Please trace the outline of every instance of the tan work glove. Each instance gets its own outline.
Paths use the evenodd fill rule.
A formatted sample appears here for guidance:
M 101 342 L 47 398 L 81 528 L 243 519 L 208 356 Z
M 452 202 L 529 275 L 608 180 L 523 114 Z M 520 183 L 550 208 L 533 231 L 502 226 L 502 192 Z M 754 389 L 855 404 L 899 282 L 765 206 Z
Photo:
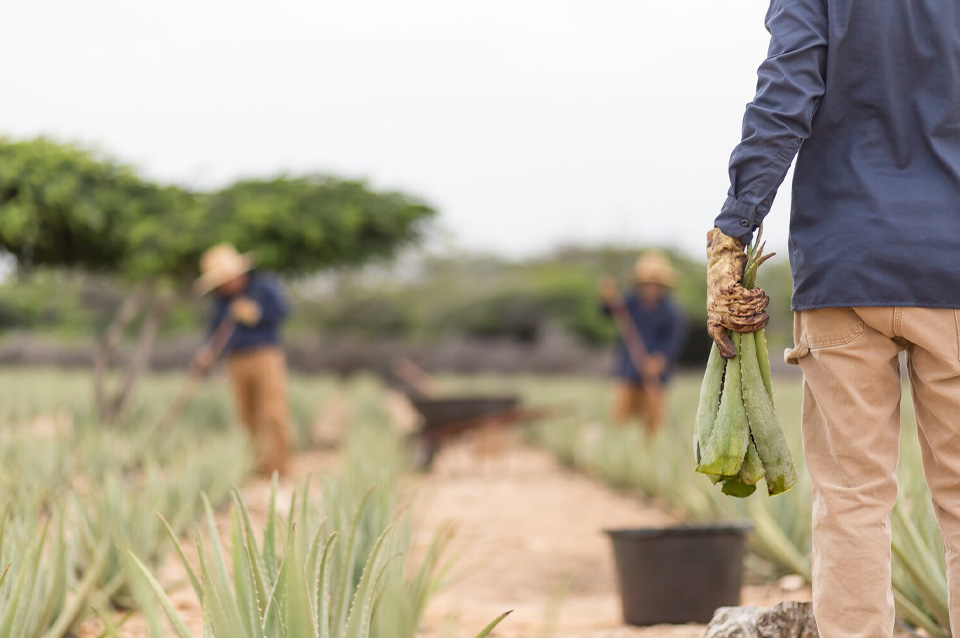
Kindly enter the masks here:
M 656 353 L 658 354 L 649 354 L 645 362 L 644 377 L 658 379 L 664 374 L 668 366 L 666 358 L 662 354 Z
M 215 361 L 214 354 L 209 346 L 205 346 L 198 351 L 191 362 L 191 367 L 200 373 L 205 373 L 212 367 Z
M 766 308 L 770 300 L 761 288 L 747 290 L 742 286 L 741 281 L 747 258 L 742 240 L 725 235 L 715 227 L 707 235 L 707 254 L 708 258 L 707 291 L 708 332 L 718 346 L 722 357 L 729 359 L 736 356 L 736 348 L 727 331 L 750 333 L 765 328 L 769 320 Z
M 598 291 L 602 300 L 605 302 L 613 302 L 620 298 L 620 293 L 619 286 L 613 278 L 607 277 L 603 277 L 598 282 Z
M 257 302 L 247 297 L 240 297 L 231 303 L 230 310 L 231 316 L 239 323 L 248 327 L 252 327 L 258 324 L 262 315 L 262 308 Z

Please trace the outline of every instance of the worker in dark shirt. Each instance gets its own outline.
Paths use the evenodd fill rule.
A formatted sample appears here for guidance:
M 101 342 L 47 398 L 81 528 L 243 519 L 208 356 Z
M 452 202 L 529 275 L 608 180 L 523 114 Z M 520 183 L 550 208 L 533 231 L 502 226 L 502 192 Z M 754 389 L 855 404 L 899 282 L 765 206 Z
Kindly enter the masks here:
M 618 380 L 615 390 L 613 418 L 622 424 L 637 417 L 651 434 L 658 431 L 666 421 L 666 399 L 664 391 L 686 338 L 686 318 L 669 293 L 675 284 L 676 275 L 666 256 L 659 253 L 649 253 L 639 258 L 635 267 L 632 290 L 622 299 L 614 281 L 605 279 L 601 283 L 603 310 L 607 315 L 622 314 L 618 321 L 621 334 L 616 361 L 616 376 Z M 632 344 L 630 340 L 637 336 L 640 344 Z
M 766 325 L 766 295 L 740 287 L 745 245 L 767 213 L 796 154 L 789 246 L 794 280 L 795 346 L 785 357 L 804 371 L 803 448 L 813 486 L 813 608 L 822 638 L 889 638 L 894 632 L 895 608 L 891 582 L 891 513 L 897 499 L 901 388 L 900 354 L 905 351 L 926 473 L 946 551 L 952 635 L 960 636 L 960 360 L 957 334 L 960 316 L 960 3 L 934 0 L 772 0 L 766 22 L 771 38 L 768 57 L 760 68 L 757 94 L 745 111 L 742 141 L 731 155 L 729 195 L 708 236 L 708 311 L 710 331 L 724 357 L 736 354 L 726 330 L 750 332 Z
M 241 254 L 230 244 L 221 244 L 209 249 L 201 260 L 202 275 L 196 282 L 197 291 L 203 294 L 213 291 L 214 301 L 210 331 L 211 336 L 225 328 L 232 329 L 224 351 L 227 358 L 229 375 L 239 417 L 254 442 L 259 471 L 266 474 L 287 469 L 290 436 L 286 381 L 287 374 L 284 354 L 280 346 L 280 328 L 288 313 L 288 307 L 277 279 L 269 274 L 255 270 L 251 256 Z M 197 359 L 202 369 L 211 366 L 214 355 L 208 347 Z

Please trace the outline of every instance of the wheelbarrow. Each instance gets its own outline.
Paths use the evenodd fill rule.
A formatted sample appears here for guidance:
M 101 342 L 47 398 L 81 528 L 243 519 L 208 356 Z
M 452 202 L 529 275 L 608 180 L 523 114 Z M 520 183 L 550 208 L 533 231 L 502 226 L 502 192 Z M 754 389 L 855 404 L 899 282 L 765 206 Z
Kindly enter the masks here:
M 510 427 L 530 423 L 555 414 L 557 410 L 549 408 L 528 408 L 522 406 L 520 398 L 512 395 L 433 398 L 415 394 L 407 396 L 420 418 L 419 429 L 410 435 L 410 445 L 415 466 L 422 471 L 430 471 L 437 453 L 442 446 L 468 432 L 487 427 Z

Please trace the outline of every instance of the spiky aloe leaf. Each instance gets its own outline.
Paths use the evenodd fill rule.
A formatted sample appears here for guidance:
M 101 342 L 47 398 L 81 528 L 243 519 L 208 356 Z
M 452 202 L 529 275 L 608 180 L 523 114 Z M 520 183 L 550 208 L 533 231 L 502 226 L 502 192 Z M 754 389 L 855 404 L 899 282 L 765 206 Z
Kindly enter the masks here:
M 231 541 L 230 553 L 233 570 L 234 592 L 246 636 L 253 636 L 261 624 L 259 616 L 259 606 L 256 599 L 255 587 L 248 563 L 247 563 L 241 524 L 238 513 L 235 508 L 231 513 L 230 523 Z
M 765 472 L 758 452 L 752 438 L 748 444 L 747 452 L 737 480 L 745 485 L 756 486 L 757 483 L 764 478 Z
M 768 493 L 773 496 L 787 491 L 797 482 L 797 471 L 789 448 L 763 381 L 757 357 L 756 341 L 753 335 L 745 335 L 738 348 L 742 360 L 743 402 L 749 427 L 749 432 L 763 465 Z
M 487 638 L 500 623 L 508 616 L 512 613 L 512 610 L 504 613 L 499 616 L 490 623 L 479 633 L 474 638 Z
M 276 496 L 278 485 L 278 475 L 275 471 L 271 480 L 271 489 L 266 524 L 263 539 L 263 557 L 269 582 L 274 582 L 277 577 L 276 533 Z
M 197 577 L 186 556 L 182 546 L 176 534 L 164 516 L 158 511 L 157 516 L 161 522 L 177 553 L 186 572 L 192 587 L 197 597 L 198 601 L 202 601 L 202 587 Z
M 374 585 L 378 579 L 377 566 L 384 543 L 390 533 L 395 528 L 392 523 L 384 529 L 371 550 L 361 574 L 360 580 L 354 594 L 349 615 L 340 638 L 364 638 L 369 635 L 370 626 L 376 594 Z
M 719 348 L 713 343 L 710 353 L 701 389 L 696 417 L 695 456 L 697 464 L 701 461 L 702 455 L 713 432 L 720 406 L 726 360 L 720 354 Z
M 340 579 L 337 598 L 340 606 L 337 627 L 346 627 L 351 600 L 348 593 L 353 584 L 354 569 L 357 547 L 357 539 L 361 517 L 374 490 L 371 486 L 365 492 L 356 506 L 349 530 L 344 563 L 341 567 Z
M 256 563 L 255 575 L 259 575 L 260 580 L 265 586 L 268 582 L 272 584 L 273 580 L 268 574 L 266 563 L 263 555 L 258 548 L 254 529 L 252 525 L 248 510 L 238 490 L 232 489 L 231 494 L 235 508 L 240 512 L 245 534 L 246 541 L 245 546 L 251 550 Z M 262 615 L 266 605 L 266 599 L 260 599 L 261 605 L 261 613 Z
M 128 555 L 147 581 L 157 598 L 163 610 L 174 629 L 178 638 L 193 638 L 189 630 L 184 622 L 177 612 L 174 605 L 160 584 L 153 576 L 148 568 L 131 552 L 127 550 Z
M 229 579 L 225 573 L 220 573 L 218 565 L 214 564 L 212 570 L 210 564 L 211 560 L 203 549 L 203 545 L 198 542 L 199 560 L 204 587 L 203 609 L 211 625 L 214 635 L 218 637 L 229 636 L 242 636 L 242 629 L 243 625 L 229 583 Z M 215 537 L 210 540 L 215 546 L 219 544 L 219 537 Z
M 134 614 L 133 610 L 129 612 L 116 624 L 109 619 L 108 615 L 100 611 L 97 607 L 91 608 L 103 626 L 103 631 L 99 634 L 97 638 L 121 638 L 119 631 Z
M 902 619 L 914 627 L 922 629 L 932 638 L 951 638 L 951 634 L 945 629 L 946 625 L 941 624 L 932 619 L 928 614 L 919 607 L 898 589 L 895 587 L 893 592 L 896 605 L 898 618 Z
M 285 566 L 289 564 L 290 568 L 286 570 L 286 576 L 284 584 L 286 625 L 288 638 L 316 638 L 318 633 L 306 573 L 306 565 L 303 560 L 304 552 L 299 541 L 299 536 L 294 528 L 287 546 L 287 552 L 283 562 Z
M 744 359 L 741 349 L 741 335 L 734 333 L 732 337 L 739 356 L 727 361 L 722 396 L 715 426 L 706 446 L 702 451 L 702 457 L 696 471 L 705 474 L 724 477 L 735 477 L 739 474 L 747 449 L 749 438 L 749 430 L 742 392 L 741 366 Z
M 317 580 L 319 607 L 318 616 L 319 638 L 331 638 L 331 631 L 330 622 L 331 616 L 330 605 L 331 557 L 333 548 L 336 544 L 339 537 L 336 531 L 327 539 L 317 575 Z
M 936 557 L 923 540 L 917 525 L 904 511 L 900 504 L 894 508 L 894 515 L 901 533 L 894 536 L 892 548 L 921 596 L 923 603 L 935 620 L 945 626 L 949 624 L 950 612 L 947 582 L 941 568 L 941 561 Z

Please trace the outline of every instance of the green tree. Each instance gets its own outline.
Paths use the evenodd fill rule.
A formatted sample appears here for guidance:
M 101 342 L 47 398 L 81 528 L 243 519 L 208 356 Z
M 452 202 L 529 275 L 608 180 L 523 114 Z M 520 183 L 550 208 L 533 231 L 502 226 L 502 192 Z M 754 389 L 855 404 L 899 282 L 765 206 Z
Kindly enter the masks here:
M 214 193 L 194 193 L 172 186 L 159 186 L 139 177 L 132 168 L 90 151 L 44 139 L 17 141 L 0 138 L 0 249 L 15 258 L 21 277 L 42 266 L 106 273 L 130 283 L 130 293 L 99 340 L 95 368 L 97 403 L 102 420 L 113 421 L 122 414 L 138 378 L 147 366 L 157 332 L 173 302 L 188 293 L 203 250 L 218 241 L 230 241 L 243 251 L 254 251 L 261 266 L 285 274 L 308 274 L 329 266 L 352 265 L 392 257 L 399 248 L 421 239 L 436 211 L 424 202 L 399 192 L 376 193 L 366 183 L 315 175 L 241 181 Z M 124 335 L 132 326 L 139 326 L 136 347 L 118 378 L 115 391 L 107 392 L 108 378 Z

